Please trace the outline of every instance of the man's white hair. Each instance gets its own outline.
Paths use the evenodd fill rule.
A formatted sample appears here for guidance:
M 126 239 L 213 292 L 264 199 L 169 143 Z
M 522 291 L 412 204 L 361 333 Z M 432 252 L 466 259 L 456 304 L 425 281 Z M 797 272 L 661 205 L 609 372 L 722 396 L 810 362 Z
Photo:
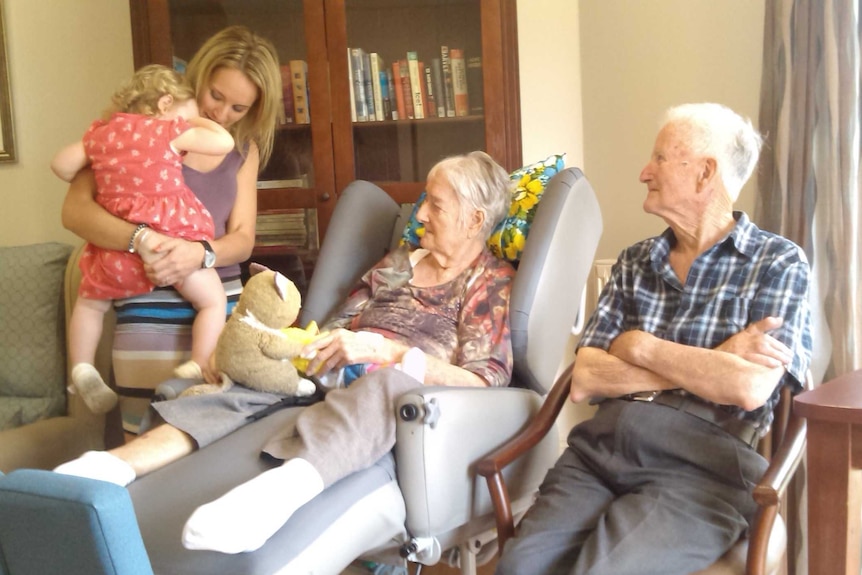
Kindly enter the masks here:
M 670 108 L 665 114 L 663 125 L 673 124 L 683 130 L 692 152 L 714 158 L 725 189 L 732 202 L 735 202 L 742 188 L 753 172 L 757 164 L 763 139 L 748 119 L 741 116 L 726 106 L 714 103 L 685 104 Z

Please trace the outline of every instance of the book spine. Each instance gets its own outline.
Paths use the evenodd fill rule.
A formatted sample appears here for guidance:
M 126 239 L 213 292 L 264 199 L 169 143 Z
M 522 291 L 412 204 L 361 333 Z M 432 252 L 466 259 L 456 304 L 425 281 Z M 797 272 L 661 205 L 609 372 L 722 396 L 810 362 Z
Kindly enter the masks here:
M 454 88 L 451 67 L 451 60 L 449 48 L 445 45 L 441 47 L 441 64 L 444 88 L 444 100 L 447 117 L 455 117 Z
M 445 98 L 443 88 L 442 71 L 440 58 L 433 58 L 431 68 L 432 81 L 437 112 L 437 117 L 446 117 L 446 113 Z
M 290 60 L 289 65 L 291 71 L 295 121 L 299 124 L 306 124 L 310 123 L 309 99 L 307 77 L 307 63 L 303 60 Z
M 386 82 L 388 90 L 390 104 L 391 116 L 390 116 L 392 120 L 396 120 L 400 119 L 400 115 L 404 111 L 399 112 L 397 104 L 398 92 L 395 88 L 393 69 L 387 69 L 386 72 Z M 397 62 L 393 63 L 393 68 L 394 68 Z
M 469 115 L 469 98 L 466 71 L 466 64 L 462 50 L 453 48 L 450 51 L 455 108 L 455 116 L 465 116 Z
M 349 99 L 351 111 L 351 121 L 355 123 L 357 120 L 357 112 L 355 102 L 354 77 L 353 60 L 351 54 L 351 48 L 347 47 L 347 54 L 348 76 L 349 93 L 350 99 Z
M 472 115 L 484 115 L 483 85 L 482 56 L 472 56 L 467 59 L 466 66 L 467 83 L 469 98 L 469 113 Z
M 351 65 L 353 72 L 353 81 L 354 103 L 356 114 L 356 120 L 359 122 L 364 122 L 368 120 L 368 113 L 366 105 L 362 65 L 362 49 L 356 48 L 351 48 Z
M 396 113 L 398 117 L 397 119 L 407 119 L 406 110 L 406 105 L 404 97 L 404 93 L 401 84 L 401 61 L 394 61 L 392 64 L 392 77 L 393 81 L 392 90 L 395 96 L 396 102 Z
M 399 60 L 400 70 L 400 82 L 404 100 L 405 112 L 405 118 L 410 119 L 414 119 L 414 103 L 407 60 L 405 59 Z
M 374 103 L 375 117 L 377 121 L 382 121 L 387 118 L 384 110 L 381 79 L 381 70 L 383 70 L 383 62 L 378 53 L 372 52 L 370 55 L 371 78 Z
M 418 56 L 415 51 L 408 51 L 407 58 L 412 99 L 415 119 L 425 119 L 422 95 L 422 87 L 424 83 L 423 74 L 420 74 Z
M 426 116 L 430 118 L 437 117 L 437 105 L 436 103 L 437 93 L 434 89 L 431 65 L 423 66 L 426 92 L 425 105 Z
M 364 51 L 362 52 L 363 80 L 363 84 L 365 92 L 365 98 L 367 110 L 368 121 L 375 121 L 376 117 L 374 96 L 373 87 L 373 78 L 371 70 L 371 64 L 370 55 Z
M 377 116 L 382 120 L 387 120 L 392 119 L 392 111 L 388 80 L 389 72 L 384 69 L 378 72 L 378 84 L 380 91 L 380 101 L 381 116 Z
M 292 86 L 292 78 L 289 64 L 285 64 L 280 66 L 282 85 L 282 94 L 284 114 L 284 124 L 294 123 L 294 104 Z

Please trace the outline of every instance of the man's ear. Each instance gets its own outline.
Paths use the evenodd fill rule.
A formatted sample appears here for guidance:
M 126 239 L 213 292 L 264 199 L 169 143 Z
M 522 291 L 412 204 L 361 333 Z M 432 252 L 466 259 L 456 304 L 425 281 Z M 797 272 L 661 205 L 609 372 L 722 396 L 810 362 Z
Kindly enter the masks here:
M 698 176 L 698 183 L 701 189 L 706 189 L 714 179 L 717 173 L 717 164 L 715 159 L 707 156 L 704 160 L 703 165 Z
M 158 105 L 159 113 L 164 114 L 170 109 L 173 104 L 173 96 L 169 94 L 165 94 L 159 98 L 157 105 Z

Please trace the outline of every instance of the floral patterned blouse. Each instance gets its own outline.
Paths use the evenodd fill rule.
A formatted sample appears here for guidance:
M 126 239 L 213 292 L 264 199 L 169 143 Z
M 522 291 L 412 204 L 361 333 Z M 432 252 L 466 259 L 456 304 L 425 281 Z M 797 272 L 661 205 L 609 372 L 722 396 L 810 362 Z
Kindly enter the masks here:
M 432 287 L 412 286 L 413 268 L 410 257 L 413 252 L 408 245 L 394 250 L 364 275 L 350 293 L 344 304 L 336 310 L 323 329 L 341 328 L 376 332 L 396 341 L 422 349 L 425 353 L 475 373 L 490 386 L 504 386 L 509 384 L 512 372 L 512 348 L 508 313 L 511 284 L 515 271 L 510 264 L 496 257 L 486 248 L 470 267 L 450 282 Z

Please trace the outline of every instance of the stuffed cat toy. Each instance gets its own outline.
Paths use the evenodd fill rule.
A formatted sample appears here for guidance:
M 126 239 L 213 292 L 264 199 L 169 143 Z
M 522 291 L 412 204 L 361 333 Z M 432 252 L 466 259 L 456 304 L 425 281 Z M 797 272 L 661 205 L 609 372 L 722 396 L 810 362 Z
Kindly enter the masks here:
M 222 377 L 222 385 L 205 384 L 194 386 L 183 392 L 182 396 L 225 391 L 235 383 L 259 391 L 299 397 L 310 396 L 317 390 L 313 383 L 301 377 L 297 369 L 297 364 L 303 367 L 308 362 L 299 356 L 302 348 L 319 334 L 314 321 L 306 330 L 290 327 L 295 321 L 300 308 L 301 296 L 294 284 L 283 275 L 252 263 L 252 275 L 245 286 L 239 300 L 219 338 L 215 353 L 215 367 Z

